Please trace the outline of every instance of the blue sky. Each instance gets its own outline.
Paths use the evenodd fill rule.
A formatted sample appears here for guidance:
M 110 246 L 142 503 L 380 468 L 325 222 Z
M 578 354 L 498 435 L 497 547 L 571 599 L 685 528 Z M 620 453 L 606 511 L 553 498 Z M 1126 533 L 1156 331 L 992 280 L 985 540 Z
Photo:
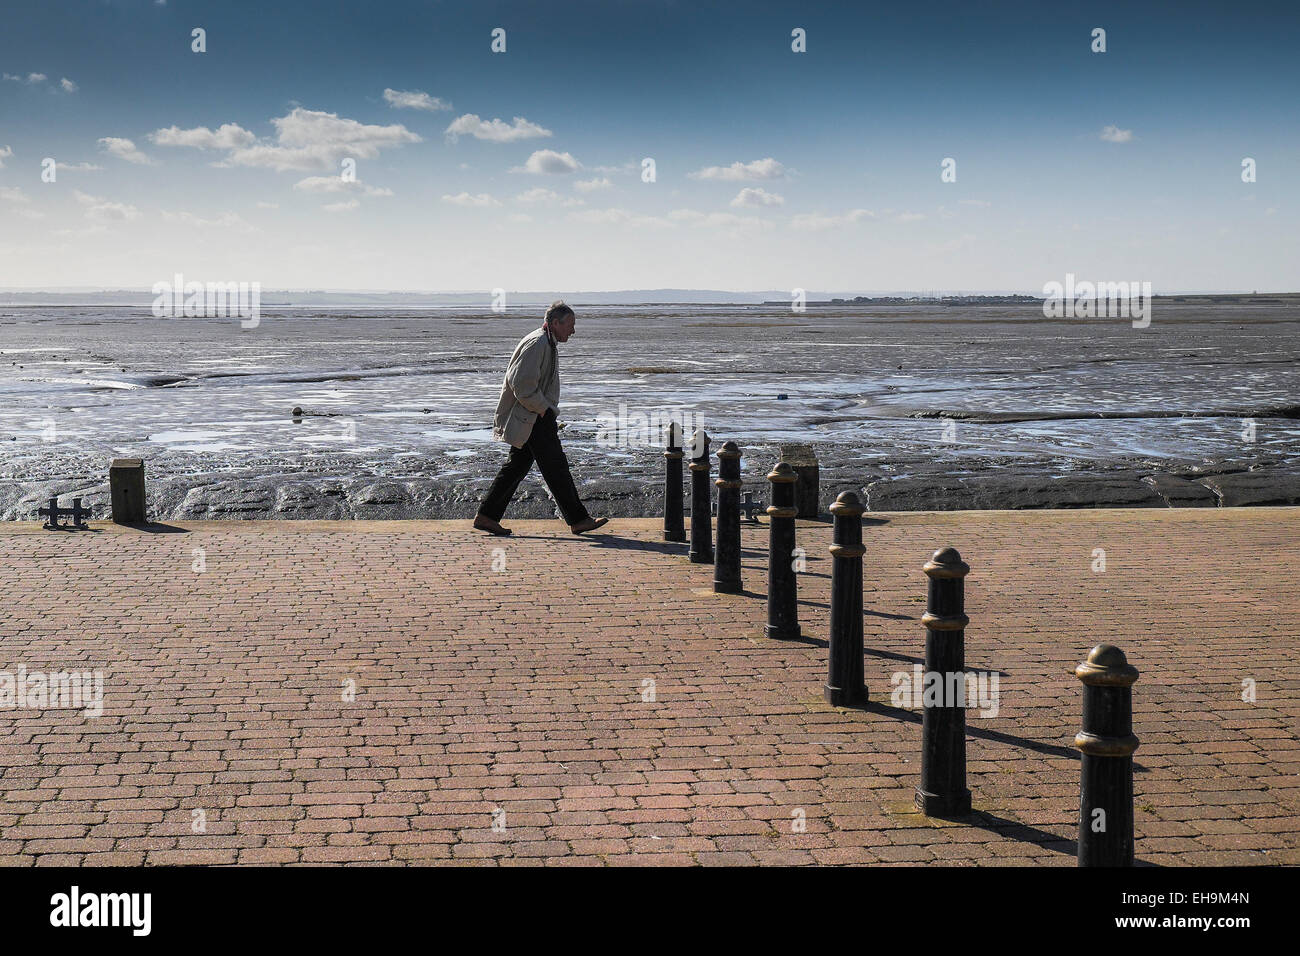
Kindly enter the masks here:
M 0 286 L 148 286 L 179 271 L 197 279 L 261 281 L 265 288 L 510 289 L 693 288 L 859 290 L 1037 290 L 1069 272 L 1091 280 L 1150 280 L 1157 289 L 1296 289 L 1300 244 L 1294 224 L 1300 167 L 1300 4 L 987 3 L 888 4 L 603 2 L 595 3 L 73 1 L 5 4 L 0 61 Z M 1241 182 L 1242 158 L 1257 160 L 1257 182 Z M 807 31 L 807 53 L 791 51 L 793 28 Z M 1106 53 L 1091 52 L 1093 28 L 1106 29 Z M 506 29 L 506 52 L 490 51 L 493 28 Z M 956 182 L 940 181 L 943 158 L 956 159 Z M 191 51 L 192 28 L 205 29 L 207 52 Z M 43 158 L 58 162 L 55 182 L 41 181 Z M 656 182 L 641 181 L 643 158 L 655 159 Z M 354 160 L 358 183 L 341 180 L 343 160 Z

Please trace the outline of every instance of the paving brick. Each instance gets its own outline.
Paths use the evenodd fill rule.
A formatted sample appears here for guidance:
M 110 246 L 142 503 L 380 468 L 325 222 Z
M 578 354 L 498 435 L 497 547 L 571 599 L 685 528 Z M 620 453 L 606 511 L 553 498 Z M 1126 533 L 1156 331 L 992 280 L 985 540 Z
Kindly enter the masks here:
M 104 717 L 68 710 L 0 710 L 0 865 L 570 864 L 575 865 L 1070 865 L 1077 807 L 1080 687 L 1071 670 L 1102 639 L 1119 644 L 1143 674 L 1134 690 L 1138 859 L 1162 865 L 1298 865 L 1300 857 L 1300 645 L 1278 622 L 1296 620 L 1300 601 L 1277 572 L 1300 565 L 1300 509 L 1260 508 L 874 514 L 866 527 L 865 672 L 874 707 L 836 710 L 822 702 L 827 652 L 818 643 L 767 641 L 762 597 L 712 595 L 710 567 L 691 565 L 652 520 L 614 520 L 608 537 L 572 538 L 552 522 L 518 521 L 512 539 L 486 539 L 461 522 L 190 522 L 168 536 L 92 521 L 99 534 L 53 535 L 19 522 L 0 529 L 0 593 L 25 595 L 0 607 L 1 669 L 105 671 Z M 999 716 L 968 718 L 968 778 L 978 816 L 966 822 L 927 821 L 910 806 L 919 773 L 919 712 L 888 709 L 891 675 L 921 660 L 926 557 L 951 543 L 967 561 L 967 666 L 1000 671 Z M 800 575 L 800 619 L 809 638 L 826 638 L 830 527 L 799 523 L 813 573 Z M 745 526 L 745 582 L 763 587 L 766 528 Z M 1108 572 L 1091 572 L 1093 548 L 1106 548 Z M 191 832 L 192 810 L 206 811 L 207 833 Z M 194 547 L 208 553 L 205 573 L 190 570 Z M 1245 678 L 1256 681 L 1256 702 L 1240 699 Z M 506 549 L 506 571 L 492 571 L 495 547 Z M 494 811 L 505 811 L 506 831 L 493 832 Z

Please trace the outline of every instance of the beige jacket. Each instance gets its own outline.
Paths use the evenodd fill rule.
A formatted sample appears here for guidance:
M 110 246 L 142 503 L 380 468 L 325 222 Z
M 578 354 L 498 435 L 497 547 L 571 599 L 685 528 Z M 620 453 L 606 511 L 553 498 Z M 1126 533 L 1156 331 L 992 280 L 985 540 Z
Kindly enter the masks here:
M 556 346 L 549 341 L 544 329 L 538 328 L 523 338 L 516 348 L 507 368 L 493 424 L 493 439 L 504 441 L 517 448 L 525 444 L 538 417 L 550 410 L 558 411 L 560 388 Z

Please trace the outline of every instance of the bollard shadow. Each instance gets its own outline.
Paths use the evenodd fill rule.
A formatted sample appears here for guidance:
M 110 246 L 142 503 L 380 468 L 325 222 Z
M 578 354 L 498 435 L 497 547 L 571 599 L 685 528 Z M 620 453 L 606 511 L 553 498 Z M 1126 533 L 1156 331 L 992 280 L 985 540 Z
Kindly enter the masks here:
M 913 621 L 918 619 L 913 616 L 904 614 L 892 614 L 884 612 L 874 611 L 864 608 L 863 614 L 867 617 L 873 617 L 892 620 L 902 620 Z M 829 603 L 799 599 L 798 604 L 805 606 L 818 608 L 829 610 L 830 606 Z
M 811 635 L 801 629 L 800 636 L 793 638 L 770 639 L 773 644 L 802 644 L 810 647 L 829 648 L 829 641 L 824 638 L 819 638 Z M 760 634 L 764 633 L 760 630 Z
M 1078 858 L 1078 840 L 1059 836 L 1024 823 L 1004 818 L 984 810 L 973 809 L 969 817 L 956 818 L 976 828 L 1021 842 L 1030 843 L 1045 849 Z M 1159 864 L 1135 858 L 1133 867 L 1160 868 Z
M 914 621 L 918 619 L 911 615 L 903 614 L 894 614 L 866 609 L 863 610 L 864 616 L 873 617 L 891 620 L 897 620 Z
M 571 533 L 539 534 L 530 534 L 514 532 L 509 535 L 497 536 L 475 529 L 476 536 L 486 540 L 494 540 L 504 543 L 514 540 L 529 541 L 573 541 L 582 540 L 600 547 L 624 550 L 643 550 L 669 554 L 686 554 L 690 548 L 688 543 L 656 541 L 648 541 L 636 538 L 628 538 L 605 532 L 591 532 L 581 535 L 575 535 Z
M 1060 836 L 1027 824 L 1004 818 L 984 810 L 973 809 L 969 816 L 957 818 L 973 827 L 987 831 L 1003 837 L 1038 846 L 1042 848 L 1074 857 L 1078 856 L 1078 840 Z
M 968 721 L 966 731 L 969 736 L 1020 747 L 1047 755 L 1056 756 L 1077 761 L 1081 758 L 1080 752 L 1074 748 L 1045 743 L 994 730 L 981 729 L 971 726 Z
M 630 538 L 620 538 L 606 534 L 588 533 L 584 535 L 574 535 L 570 533 L 542 534 L 531 534 L 516 532 L 509 535 L 497 536 L 485 533 L 481 535 L 482 539 L 499 542 L 503 545 L 512 541 L 573 542 L 581 540 L 593 546 L 623 550 L 651 550 L 667 554 L 686 553 L 685 545 L 680 546 L 684 549 L 679 552 L 671 550 L 674 543 L 668 542 L 666 548 L 657 542 L 646 542 Z
M 611 534 L 588 533 L 582 536 L 591 542 L 595 547 L 627 551 L 642 551 L 677 556 L 683 556 L 689 553 L 689 542 L 648 541 L 636 538 L 626 538 Z
M 818 514 L 816 518 L 797 517 L 797 528 L 806 522 L 822 526 L 834 526 L 834 516 L 828 512 L 823 512 Z M 863 526 L 877 526 L 889 524 L 891 519 L 879 517 L 868 517 L 865 513 L 861 520 Z
M 189 533 L 189 529 L 163 523 L 146 521 L 147 522 L 123 522 L 121 525 L 135 530 L 150 533 Z
M 966 728 L 967 736 L 1024 748 L 1043 754 L 1078 761 L 1081 754 L 1076 749 L 1042 742 L 994 730 L 978 728 L 967 721 Z M 922 724 L 921 712 L 908 710 L 877 702 L 872 700 L 867 706 L 868 710 L 878 714 L 908 723 Z
M 864 656 L 870 656 L 914 664 L 924 664 L 924 659 L 894 652 L 864 648 Z M 799 638 L 785 639 L 783 643 L 800 643 L 821 648 L 829 648 L 829 640 L 824 638 L 815 638 L 803 632 Z M 762 597 L 766 595 L 756 595 Z
M 864 648 L 864 655 L 914 664 L 924 664 L 924 659 L 922 658 L 894 652 Z
M 895 652 L 865 648 L 864 655 L 917 664 L 924 666 L 925 661 L 923 656 L 919 657 Z M 968 674 L 978 671 L 988 674 L 996 674 L 1000 679 L 1010 677 L 1009 673 L 999 669 L 987 668 L 981 669 L 969 666 L 965 669 Z

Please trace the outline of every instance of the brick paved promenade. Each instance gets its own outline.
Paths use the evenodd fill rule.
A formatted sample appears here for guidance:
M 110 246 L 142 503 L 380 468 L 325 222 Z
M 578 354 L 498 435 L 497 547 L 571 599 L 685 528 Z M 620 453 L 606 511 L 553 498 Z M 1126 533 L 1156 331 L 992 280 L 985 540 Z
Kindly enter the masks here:
M 0 709 L 0 863 L 311 863 L 832 864 L 898 863 L 1074 865 L 1081 685 L 1071 671 L 1099 641 L 1117 642 L 1143 674 L 1135 688 L 1137 845 L 1139 862 L 1182 865 L 1300 863 L 1300 508 L 869 514 L 865 534 L 867 710 L 835 710 L 824 703 L 830 526 L 800 523 L 809 562 L 800 582 L 806 644 L 764 639 L 766 527 L 745 529 L 745 596 L 713 596 L 711 567 L 688 564 L 684 545 L 663 545 L 654 521 L 613 521 L 606 537 L 573 539 L 558 522 L 517 522 L 512 540 L 472 534 L 466 522 L 201 522 L 154 533 L 92 522 L 94 533 L 53 534 L 28 524 L 0 527 L 0 671 L 104 670 L 104 716 L 69 710 Z M 920 714 L 889 707 L 890 675 L 921 660 L 926 557 L 950 543 L 969 561 L 967 667 L 1001 672 L 998 717 L 968 717 L 969 784 L 977 813 L 968 823 L 928 821 L 911 808 L 919 770 Z M 1105 548 L 1106 571 L 1093 572 L 1094 548 Z M 1255 681 L 1257 701 L 1242 701 L 1244 679 Z

